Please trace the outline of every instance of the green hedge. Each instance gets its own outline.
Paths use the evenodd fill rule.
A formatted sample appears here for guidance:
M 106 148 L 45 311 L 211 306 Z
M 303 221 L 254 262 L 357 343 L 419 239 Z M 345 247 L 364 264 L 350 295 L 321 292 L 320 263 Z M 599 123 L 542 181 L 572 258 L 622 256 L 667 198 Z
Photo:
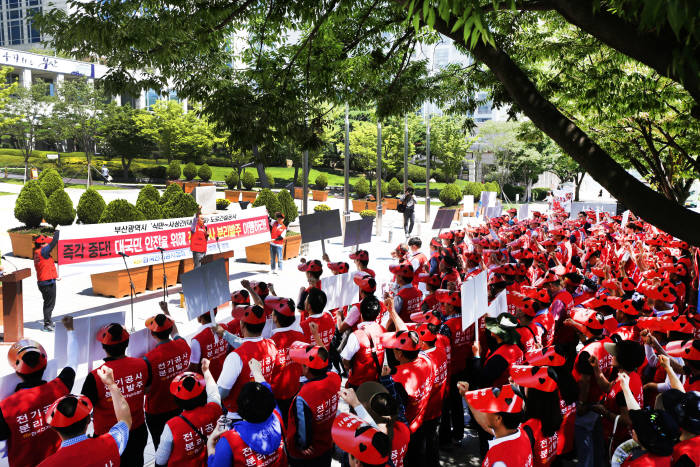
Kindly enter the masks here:
M 387 185 L 387 191 L 392 197 L 396 197 L 398 194 L 402 192 L 402 184 L 398 181 L 399 180 L 395 177 L 391 179 Z
M 106 207 L 99 221 L 101 223 L 126 222 L 145 220 L 144 216 L 134 205 L 123 199 L 117 199 L 110 202 Z
M 210 167 L 206 164 L 203 164 L 198 170 L 197 174 L 201 180 L 207 182 L 211 179 L 212 175 L 212 171 Z
M 265 171 L 265 174 L 268 180 L 268 183 L 270 187 L 274 187 L 276 182 L 276 180 L 271 171 Z
M 415 183 L 420 183 L 425 182 L 426 176 L 426 169 L 417 165 L 409 164 L 408 169 L 408 179 Z
M 189 163 L 185 165 L 184 169 L 182 170 L 183 176 L 184 176 L 186 181 L 192 181 L 197 175 L 197 170 L 196 166 L 194 162 L 189 162 Z
M 163 219 L 163 207 L 156 201 L 152 199 L 144 198 L 137 201 L 136 208 L 140 212 L 142 213 L 145 219 L 152 220 Z
M 103 198 L 98 191 L 92 188 L 88 188 L 81 196 L 78 203 L 77 210 L 78 222 L 85 224 L 94 224 L 98 223 L 106 207 L 106 204 Z
M 367 209 L 369 210 L 363 210 L 358 214 L 363 218 L 376 218 L 376 211 Z
M 162 195 L 160 199 L 160 204 L 163 205 L 167 204 L 171 200 L 180 193 L 184 193 L 181 187 L 177 183 L 173 183 L 168 185 Z
M 54 191 L 48 199 L 46 210 L 44 217 L 47 223 L 56 228 L 57 225 L 72 225 L 76 217 L 76 213 L 72 201 L 64 189 L 59 189 Z
M 524 197 L 525 191 L 525 187 L 517 185 L 506 183 L 503 188 L 504 195 L 508 197 L 512 203 L 516 198 L 516 194 L 519 194 L 521 199 Z
M 288 190 L 283 189 L 277 194 L 277 198 L 280 204 L 282 211 L 281 211 L 285 218 L 285 225 L 288 225 L 292 222 L 297 219 L 298 215 L 298 209 L 296 205 L 292 196 Z
M 531 195 L 534 201 L 543 201 L 545 200 L 547 195 L 550 190 L 547 188 L 532 188 L 531 191 Z
M 453 206 L 458 205 L 462 198 L 462 190 L 455 184 L 447 184 L 439 193 L 438 199 L 442 202 L 444 206 Z
M 15 218 L 24 224 L 27 228 L 36 228 L 40 226 L 46 209 L 47 202 L 47 198 L 38 181 L 34 180 L 29 180 L 21 190 L 16 201 L 14 212 Z
M 44 170 L 42 171 L 39 177 L 39 182 L 42 189 L 47 197 L 48 198 L 57 190 L 64 189 L 65 187 L 62 177 L 56 169 L 50 168 L 52 169 Z
M 226 183 L 229 190 L 233 190 L 237 188 L 239 182 L 239 178 L 238 174 L 236 170 L 232 170 L 226 177 L 225 179 L 225 183 Z

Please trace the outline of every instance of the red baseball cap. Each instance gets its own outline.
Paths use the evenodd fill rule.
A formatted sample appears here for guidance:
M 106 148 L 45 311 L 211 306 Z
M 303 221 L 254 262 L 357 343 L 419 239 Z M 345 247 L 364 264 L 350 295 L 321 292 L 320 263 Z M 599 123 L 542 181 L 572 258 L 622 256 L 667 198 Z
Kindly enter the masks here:
M 329 269 L 333 272 L 341 274 L 346 273 L 349 271 L 349 267 L 348 263 L 344 262 L 328 262 L 327 265 Z
M 267 283 L 262 281 L 250 281 L 250 286 L 253 290 L 260 298 L 264 299 L 269 293 L 269 287 Z
M 510 374 L 514 383 L 520 386 L 535 389 L 546 392 L 552 392 L 558 389 L 557 383 L 549 373 L 547 366 L 512 365 L 510 368 Z
M 295 304 L 293 300 L 283 297 L 269 296 L 264 299 L 265 307 L 277 312 L 283 315 L 291 317 L 295 316 Z
M 68 427 L 86 418 L 92 413 L 93 407 L 89 398 L 83 395 L 77 395 L 69 394 L 56 400 L 49 408 L 46 413 L 46 421 L 51 427 L 58 428 L 63 428 Z M 64 415 L 58 408 L 58 406 L 64 399 L 71 398 L 76 400 L 76 408 L 72 416 Z
M 433 287 L 439 287 L 441 283 L 441 279 L 439 275 L 435 274 L 421 273 L 418 276 L 418 282 L 423 282 Z
M 560 278 L 557 274 L 550 270 L 548 270 L 543 277 L 536 281 L 534 285 L 535 287 L 539 287 L 543 285 L 548 283 L 559 282 Z
M 341 450 L 346 452 L 365 464 L 374 465 L 383 465 L 387 463 L 390 457 L 392 447 L 389 436 L 373 427 L 355 415 L 347 413 L 340 413 L 336 417 L 333 423 L 331 433 L 333 441 Z
M 416 333 L 417 332 L 421 341 L 426 342 L 434 342 L 438 336 L 432 332 L 428 327 L 428 323 L 424 322 L 419 325 L 416 329 Z
M 233 305 L 250 305 L 250 296 L 247 290 L 243 289 L 233 292 L 231 295 L 231 300 Z
M 309 344 L 305 342 L 294 341 L 289 348 L 289 356 L 292 361 L 306 366 L 313 369 L 323 369 L 328 367 L 328 360 L 323 359 L 319 354 L 319 351 L 321 347 Z
M 511 385 L 503 385 L 505 386 L 487 388 L 466 392 L 464 398 L 473 409 L 486 413 L 518 413 L 523 411 L 524 401 L 522 397 L 516 393 Z
M 161 313 L 156 315 L 149 318 L 145 321 L 145 327 L 153 332 L 163 332 L 172 329 L 174 325 L 174 321 L 166 315 Z
M 398 265 L 392 265 L 388 267 L 390 272 L 406 279 L 412 279 L 414 276 L 414 272 L 413 268 L 411 264 L 402 264 Z
M 266 316 L 264 310 L 260 307 L 256 305 L 240 306 L 240 305 L 234 307 L 232 311 L 232 316 L 242 322 L 249 324 L 263 324 L 266 320 Z M 259 316 L 255 313 L 259 309 Z
M 129 340 L 129 334 L 125 328 L 119 323 L 110 323 L 101 327 L 96 336 L 96 339 L 104 345 L 114 345 L 122 343 Z
M 461 293 L 457 291 L 453 291 L 445 289 L 439 289 L 435 292 L 435 296 L 438 302 L 442 303 L 446 303 L 456 307 L 461 308 L 462 304 L 461 299 Z
M 354 253 L 351 253 L 348 257 L 352 260 L 366 261 L 369 261 L 369 254 L 367 250 L 358 250 Z
M 171 381 L 169 390 L 173 396 L 181 400 L 191 400 L 202 394 L 205 390 L 205 382 L 202 375 L 192 372 L 185 372 L 178 375 Z
M 311 260 L 298 264 L 298 270 L 304 272 L 322 272 L 323 268 L 322 264 L 320 260 Z
M 418 333 L 415 331 L 398 331 L 396 332 L 386 332 L 381 335 L 380 340 L 383 347 L 387 349 L 394 349 L 410 351 L 420 350 L 419 342 L 420 340 Z
M 360 272 L 354 275 L 353 280 L 356 285 L 364 292 L 370 293 L 374 293 L 376 290 L 376 281 L 370 274 Z
M 687 360 L 696 361 L 700 361 L 700 340 L 695 339 L 690 341 L 676 341 L 668 343 L 665 348 L 669 356 L 676 357 L 681 357 Z
M 42 234 L 38 234 L 40 235 L 35 235 L 31 238 L 33 238 L 33 242 L 37 244 L 49 244 L 52 240 L 52 238 Z
M 573 315 L 572 320 L 578 323 L 583 325 L 592 330 L 603 329 L 602 315 L 595 311 L 583 308 L 575 309 L 576 310 Z

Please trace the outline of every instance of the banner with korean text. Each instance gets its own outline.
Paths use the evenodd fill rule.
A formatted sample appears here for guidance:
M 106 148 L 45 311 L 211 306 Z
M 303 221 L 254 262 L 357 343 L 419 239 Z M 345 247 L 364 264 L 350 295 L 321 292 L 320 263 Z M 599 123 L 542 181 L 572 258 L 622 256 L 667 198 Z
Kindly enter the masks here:
M 84 225 L 78 224 L 62 228 L 57 248 L 58 254 L 59 274 L 63 277 L 78 274 L 92 274 L 124 269 L 124 265 L 121 253 L 127 254 L 126 262 L 129 267 L 141 267 L 161 263 L 161 248 L 165 250 L 163 254 L 165 263 L 193 257 L 190 250 L 190 231 L 192 217 L 143 221 Z M 233 211 L 201 217 L 209 231 L 207 253 L 212 254 L 270 241 L 268 218 L 265 206 L 239 211 Z

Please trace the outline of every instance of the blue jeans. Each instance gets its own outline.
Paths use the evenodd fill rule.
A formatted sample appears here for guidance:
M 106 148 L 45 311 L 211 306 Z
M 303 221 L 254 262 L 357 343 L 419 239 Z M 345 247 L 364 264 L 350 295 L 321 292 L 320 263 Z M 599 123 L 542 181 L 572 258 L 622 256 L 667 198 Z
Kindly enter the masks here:
M 274 271 L 276 268 L 276 262 L 280 270 L 282 270 L 283 249 L 283 245 L 277 245 L 270 242 L 270 247 L 271 269 Z

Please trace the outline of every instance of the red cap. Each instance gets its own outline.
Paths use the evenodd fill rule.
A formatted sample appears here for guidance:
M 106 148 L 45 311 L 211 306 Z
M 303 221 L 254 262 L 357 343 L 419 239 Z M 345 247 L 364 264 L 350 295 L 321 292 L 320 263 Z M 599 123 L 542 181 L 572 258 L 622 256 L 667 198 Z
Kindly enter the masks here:
M 435 296 L 438 302 L 442 303 L 446 303 L 456 307 L 461 308 L 462 304 L 461 299 L 461 293 L 457 291 L 452 291 L 445 289 L 439 289 L 435 292 Z
M 572 318 L 572 320 L 589 328 L 595 330 L 599 329 L 603 329 L 603 325 L 598 318 L 598 314 L 596 311 L 582 308 L 576 310 Z
M 557 352 L 555 346 L 550 346 L 536 351 L 525 354 L 525 360 L 529 365 L 538 366 L 547 366 L 558 367 L 563 365 L 567 362 L 565 356 Z
M 231 294 L 231 300 L 233 305 L 250 305 L 250 296 L 247 290 L 243 289 L 235 292 Z
M 327 265 L 330 270 L 335 273 L 341 274 L 346 273 L 349 271 L 349 267 L 348 263 L 344 262 L 328 262 Z
M 552 392 L 558 389 L 557 382 L 549 375 L 547 366 L 512 365 L 510 368 L 510 374 L 514 383 L 520 386 L 531 388 L 546 392 Z
M 465 392 L 464 398 L 473 409 L 486 413 L 518 413 L 523 411 L 524 402 L 522 398 L 516 393 L 511 385 L 505 385 L 501 387 L 494 387 Z
M 410 317 L 411 321 L 415 323 L 427 323 L 437 325 L 441 324 L 440 318 L 430 311 L 422 312 L 424 311 L 420 311 L 411 314 Z
M 659 317 L 640 317 L 637 321 L 637 327 L 640 329 L 646 329 L 659 332 L 675 331 L 690 334 L 694 333 L 695 327 L 693 323 L 684 315 L 675 315 L 670 314 Z
M 549 232 L 550 234 L 556 236 L 562 236 L 566 237 L 567 235 L 567 231 L 564 229 L 560 228 L 550 229 Z
M 323 268 L 322 264 L 320 260 L 311 260 L 298 264 L 298 270 L 304 272 L 322 272 Z
M 369 253 L 365 250 L 357 250 L 356 252 L 349 255 L 349 258 L 352 260 L 369 261 Z
M 170 384 L 170 393 L 175 397 L 181 400 L 192 400 L 204 392 L 206 388 L 206 384 L 202 375 L 192 372 L 183 372 L 175 377 Z
M 511 208 L 506 211 L 508 213 L 517 213 L 517 209 L 515 208 Z
M 611 291 L 615 291 L 618 287 L 618 283 L 616 279 L 606 279 L 608 280 L 603 280 L 601 286 Z
M 636 287 L 636 284 L 630 279 L 626 277 L 621 280 L 621 286 L 623 290 L 623 291 L 627 292 L 634 291 Z
M 161 313 L 161 314 L 156 315 L 149 318 L 145 321 L 145 327 L 153 332 L 163 332 L 172 329 L 174 325 L 174 321 L 166 315 Z
M 531 250 L 525 249 L 521 249 L 523 250 L 517 250 L 513 252 L 512 253 L 513 258 L 517 260 L 527 259 L 531 259 L 535 257 Z
M 394 250 L 399 257 L 401 257 L 405 256 L 408 252 L 407 246 L 403 244 L 399 244 Z
M 441 239 L 445 239 L 450 240 L 454 239 L 454 233 L 450 231 L 446 231 L 439 234 L 438 237 Z
M 535 288 L 543 285 L 547 283 L 557 282 L 560 281 L 560 277 L 557 274 L 550 270 L 548 270 L 543 277 L 542 277 L 534 284 Z
M 517 264 L 506 263 L 506 264 L 501 265 L 491 269 L 490 270 L 491 273 L 509 275 L 515 275 L 518 273 Z
M 376 282 L 374 278 L 370 275 L 365 273 L 358 273 L 354 275 L 353 280 L 358 287 L 364 292 L 369 293 L 374 293 L 376 290 Z
M 675 302 L 677 298 L 676 288 L 668 282 L 665 281 L 657 286 L 651 287 L 644 292 L 646 296 L 654 300 L 660 300 L 666 302 Z
M 536 300 L 545 304 L 550 302 L 550 295 L 546 289 L 525 288 L 521 289 L 521 293 L 532 300 Z
M 394 349 L 410 351 L 419 350 L 419 334 L 415 331 L 399 331 L 397 332 L 386 332 L 381 335 L 380 340 L 383 347 L 387 349 Z
M 60 398 L 53 403 L 46 412 L 46 421 L 51 427 L 60 428 L 64 428 L 72 425 L 86 418 L 92 413 L 93 407 L 89 398 L 83 395 L 77 395 L 69 394 Z M 68 398 L 72 398 L 77 400 L 76 409 L 73 415 L 69 417 L 65 415 L 58 410 L 58 406 L 63 400 Z
M 698 361 L 700 360 L 700 345 L 694 345 L 695 339 L 690 341 L 676 341 L 668 343 L 665 348 L 669 356 L 676 357 L 681 357 L 687 360 Z
M 232 316 L 242 322 L 249 324 L 260 324 L 265 323 L 266 319 L 265 311 L 256 305 L 251 306 L 235 306 L 232 311 Z M 260 316 L 257 316 L 254 311 L 254 307 L 260 310 Z
M 388 268 L 390 272 L 406 279 L 412 279 L 414 276 L 414 272 L 413 268 L 411 264 L 402 264 L 398 265 L 392 265 Z
M 640 311 L 635 308 L 633 300 L 629 299 L 622 301 L 619 308 L 614 308 L 624 312 L 626 314 L 634 316 L 638 316 Z
M 591 273 L 598 277 L 603 278 L 606 276 L 606 273 L 604 269 L 600 267 L 592 267 L 591 269 Z
M 391 453 L 391 441 L 386 434 L 374 428 L 355 415 L 347 413 L 340 413 L 336 417 L 333 423 L 331 435 L 334 442 L 341 450 L 350 454 L 361 462 L 372 465 L 382 465 L 386 464 Z
M 32 237 L 35 244 L 49 244 L 52 240 L 52 238 L 41 234 L 39 235 L 35 235 Z
M 320 346 L 311 345 L 305 342 L 294 341 L 289 348 L 289 358 L 293 361 L 313 369 L 323 369 L 328 367 L 328 361 L 320 357 L 319 354 Z
M 437 335 L 432 332 L 428 327 L 428 323 L 423 322 L 416 329 L 421 341 L 426 342 L 432 342 L 436 340 Z
M 440 276 L 436 274 L 420 273 L 418 276 L 418 282 L 423 282 L 435 288 L 440 286 L 441 282 Z
M 540 242 L 540 245 L 546 248 L 549 247 L 553 247 L 557 246 L 557 242 L 554 241 L 550 239 Z
M 16 342 L 9 348 L 7 356 L 9 364 L 12 366 L 16 373 L 26 375 L 45 369 L 47 365 L 47 355 L 45 350 L 42 345 L 35 341 L 30 339 L 23 339 Z M 39 356 L 36 366 L 30 366 L 23 360 L 23 356 L 32 352 L 37 352 Z
M 250 286 L 253 290 L 259 297 L 263 299 L 268 295 L 269 295 L 269 288 L 267 283 L 266 282 L 250 281 Z
M 101 327 L 96 336 L 96 339 L 104 345 L 114 345 L 122 343 L 129 339 L 129 334 L 123 326 L 117 323 L 110 323 Z
M 290 317 L 295 316 L 295 305 L 293 300 L 283 297 L 269 296 L 264 299 L 265 307 L 278 312 L 283 315 Z

